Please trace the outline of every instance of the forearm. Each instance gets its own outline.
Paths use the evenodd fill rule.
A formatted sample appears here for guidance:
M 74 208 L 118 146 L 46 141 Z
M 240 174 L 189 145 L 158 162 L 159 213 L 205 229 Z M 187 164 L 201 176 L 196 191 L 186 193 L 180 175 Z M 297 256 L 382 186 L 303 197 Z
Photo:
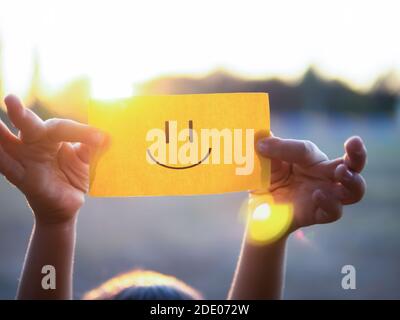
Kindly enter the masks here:
M 281 299 L 283 290 L 284 280 L 286 237 L 280 239 L 273 243 L 263 245 L 261 244 L 254 244 L 249 241 L 245 233 L 241 251 L 231 288 L 227 299 Z
M 72 299 L 72 282 L 73 262 L 76 232 L 76 217 L 71 220 L 66 222 L 54 224 L 45 224 L 36 222 L 33 228 L 32 235 L 28 247 L 17 294 L 17 299 Z M 55 289 L 43 289 L 42 281 L 47 273 L 43 274 L 42 270 L 45 265 L 53 266 L 55 270 L 56 276 Z

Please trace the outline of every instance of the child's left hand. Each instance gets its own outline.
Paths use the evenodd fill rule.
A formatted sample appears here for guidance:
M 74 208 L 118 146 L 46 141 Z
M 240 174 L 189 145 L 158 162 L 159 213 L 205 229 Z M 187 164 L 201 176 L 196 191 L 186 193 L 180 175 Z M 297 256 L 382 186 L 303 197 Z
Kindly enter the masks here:
M 294 220 L 290 230 L 292 232 L 298 228 L 315 224 L 329 223 L 338 220 L 342 214 L 342 205 L 355 203 L 361 200 L 365 192 L 366 184 L 360 173 L 364 167 L 367 153 L 363 141 L 358 137 L 351 137 L 345 143 L 345 153 L 343 157 L 331 160 L 313 143 L 308 141 L 285 139 L 270 137 L 258 141 L 257 148 L 260 155 L 270 158 L 272 162 L 270 192 L 276 202 L 292 203 L 294 208 Z
M 46 224 L 73 222 L 79 209 L 84 203 L 84 195 L 87 191 L 89 184 L 89 160 L 91 151 L 100 147 L 104 139 L 103 134 L 95 128 L 68 119 L 51 119 L 44 121 L 28 108 L 23 107 L 22 103 L 16 96 L 8 95 L 5 100 L 9 119 L 19 131 L 18 137 L 14 135 L 0 119 L 0 171 L 7 179 L 24 193 L 34 213 L 37 222 L 42 222 Z

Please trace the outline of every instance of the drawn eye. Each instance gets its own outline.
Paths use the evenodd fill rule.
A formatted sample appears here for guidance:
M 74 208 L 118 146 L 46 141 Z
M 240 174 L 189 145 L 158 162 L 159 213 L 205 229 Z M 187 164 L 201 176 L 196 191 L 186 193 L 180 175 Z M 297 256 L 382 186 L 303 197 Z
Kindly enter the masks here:
M 165 121 L 165 130 L 166 144 L 170 143 L 169 142 L 169 121 Z
M 192 144 L 193 141 L 193 121 L 191 120 L 190 119 L 188 123 L 189 125 L 189 139 Z M 169 121 L 165 121 L 165 132 L 166 144 L 170 143 L 169 142 Z
M 154 158 L 149 147 L 147 150 L 147 155 L 151 158 L 153 162 L 165 168 L 172 169 L 187 169 L 192 168 L 201 164 L 211 155 L 212 148 L 210 146 L 206 155 L 198 161 L 187 166 L 170 166 L 167 164 L 159 162 L 158 160 Z M 178 142 L 174 139 L 180 139 L 181 133 L 177 133 L 177 121 L 172 120 L 173 127 L 172 128 L 172 143 L 177 147 Z M 189 138 L 189 143 L 194 143 L 194 137 L 193 120 L 188 120 Z M 169 125 L 169 121 L 165 121 L 165 141 L 167 145 L 170 139 L 169 135 L 170 131 Z M 186 140 L 186 129 L 182 131 L 185 135 L 184 139 Z M 196 134 L 196 138 L 198 140 L 197 135 Z M 178 138 L 177 135 L 178 134 Z
M 193 141 L 193 121 L 191 120 L 189 120 L 189 139 L 192 144 Z

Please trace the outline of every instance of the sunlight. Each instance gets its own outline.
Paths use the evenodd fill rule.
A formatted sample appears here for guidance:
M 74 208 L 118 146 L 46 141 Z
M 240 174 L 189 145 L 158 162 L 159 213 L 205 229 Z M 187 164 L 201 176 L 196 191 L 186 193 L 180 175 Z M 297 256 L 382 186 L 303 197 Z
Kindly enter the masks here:
M 256 244 L 265 244 L 273 242 L 277 240 L 286 233 L 292 222 L 293 216 L 291 204 L 280 204 L 274 203 L 273 198 L 267 194 L 260 195 L 254 194 L 250 194 L 248 202 L 247 212 L 248 216 L 248 240 Z
M 342 78 L 356 86 L 364 88 L 370 85 L 380 71 L 392 68 L 400 69 L 400 46 L 394 44 L 397 16 L 399 5 L 396 1 L 383 0 L 376 4 L 363 2 L 362 15 L 357 1 L 337 1 L 328 3 L 317 1 L 248 1 L 245 6 L 241 3 L 208 0 L 197 2 L 175 0 L 138 2 L 126 1 L 41 1 L 3 0 L 0 9 L 0 40 L 2 44 L 3 70 L 5 91 L 26 94 L 32 74 L 33 52 L 38 51 L 41 68 L 41 79 L 46 90 L 53 91 L 77 77 L 87 76 L 91 81 L 94 96 L 100 98 L 116 98 L 133 94 L 135 86 L 151 78 L 167 74 L 201 74 L 220 67 L 250 77 L 273 76 L 298 77 L 310 63 L 316 65 L 321 71 L 333 77 Z M 378 14 L 379 10 L 384 10 L 384 14 Z
M 258 206 L 257 206 L 252 215 L 252 218 L 255 220 L 265 220 L 269 218 L 271 214 L 271 210 L 269 205 L 265 203 Z

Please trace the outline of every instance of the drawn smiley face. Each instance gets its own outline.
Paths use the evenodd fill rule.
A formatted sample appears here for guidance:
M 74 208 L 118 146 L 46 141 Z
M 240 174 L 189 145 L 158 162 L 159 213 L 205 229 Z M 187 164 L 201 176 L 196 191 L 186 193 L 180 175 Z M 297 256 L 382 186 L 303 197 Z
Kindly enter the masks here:
M 165 168 L 179 170 L 192 168 L 197 166 L 204 162 L 211 154 L 212 148 L 210 148 L 212 147 L 208 148 L 208 152 L 197 162 L 187 166 L 173 166 L 162 163 L 159 161 L 154 157 L 149 149 L 146 150 L 148 155 L 153 162 Z M 167 146 L 170 142 L 170 123 L 169 121 L 165 121 L 165 142 Z M 189 143 L 194 143 L 193 134 L 193 120 L 189 120 L 188 124 L 189 134 Z M 176 136 L 172 138 L 174 139 L 178 138 Z

